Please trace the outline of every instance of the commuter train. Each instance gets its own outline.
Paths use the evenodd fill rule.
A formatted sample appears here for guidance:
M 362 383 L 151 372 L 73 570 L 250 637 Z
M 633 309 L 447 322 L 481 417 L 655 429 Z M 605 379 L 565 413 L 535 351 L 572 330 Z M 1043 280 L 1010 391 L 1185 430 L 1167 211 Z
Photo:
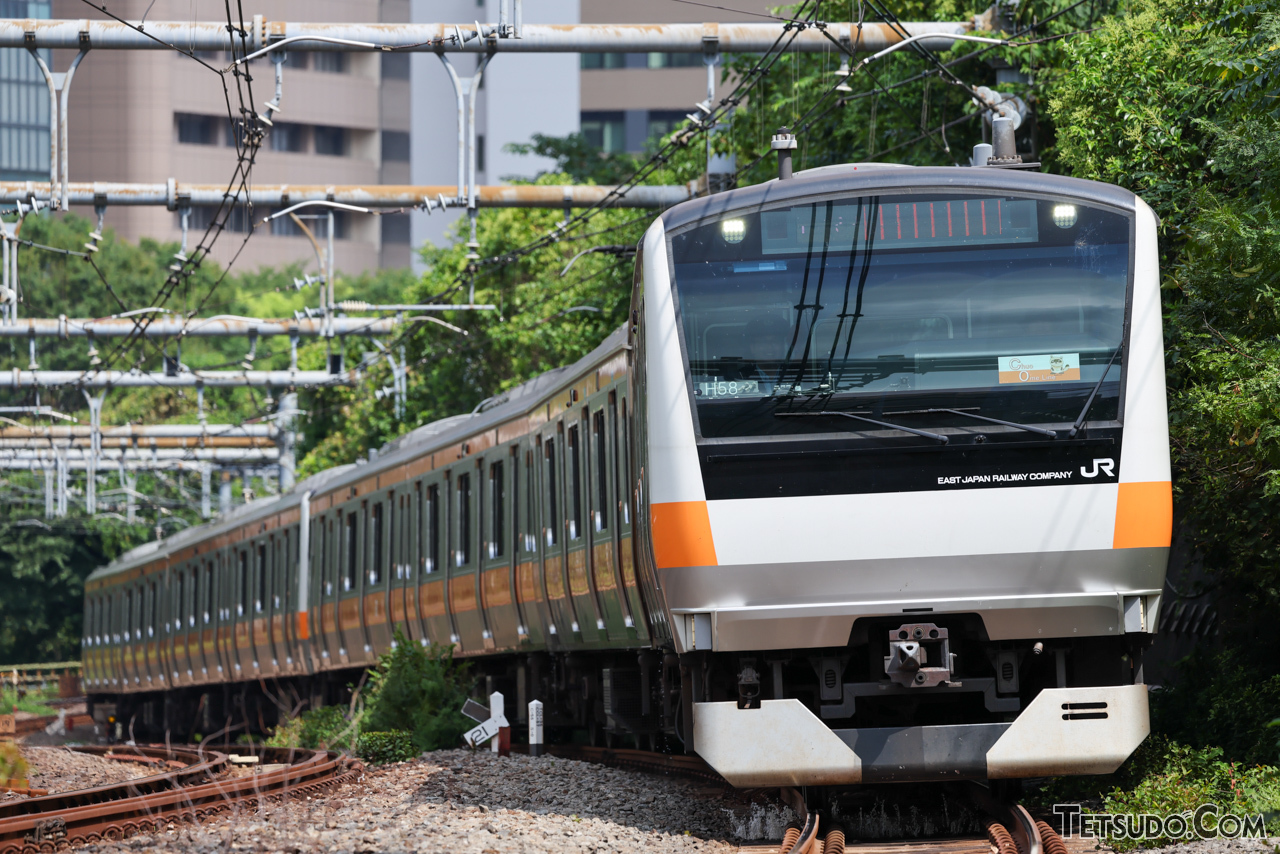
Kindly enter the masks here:
M 1137 196 L 1109 185 L 998 167 L 924 168 L 852 163 L 704 197 L 664 211 L 638 245 L 630 320 L 578 363 L 539 376 L 475 410 L 412 430 L 363 462 L 319 473 L 283 496 L 257 500 L 213 522 L 137 548 L 90 576 L 85 592 L 84 676 L 95 707 L 178 740 L 226 726 L 266 727 L 290 702 L 331 703 L 395 640 L 451 645 L 480 678 L 476 691 L 502 689 L 518 736 L 528 699 L 542 699 L 550 736 L 696 752 L 736 786 L 824 786 L 876 781 L 990 780 L 1114 771 L 1149 732 L 1142 659 L 1158 620 L 1171 533 L 1172 509 L 1155 216 Z

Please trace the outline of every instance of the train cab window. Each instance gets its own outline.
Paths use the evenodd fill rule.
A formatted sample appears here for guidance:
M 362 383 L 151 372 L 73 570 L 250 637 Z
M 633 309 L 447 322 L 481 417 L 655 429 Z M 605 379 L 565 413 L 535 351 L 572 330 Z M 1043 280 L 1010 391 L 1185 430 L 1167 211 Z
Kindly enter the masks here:
M 237 602 L 237 615 L 242 616 L 245 614 L 247 601 L 250 587 L 248 552 L 243 550 L 238 552 L 239 572 L 239 591 L 240 595 Z
M 350 591 L 356 586 L 358 553 L 357 542 L 357 515 L 354 511 L 347 514 L 345 529 L 346 547 L 346 564 L 344 569 L 343 586 L 344 591 Z
M 608 489 L 608 455 L 606 439 L 605 416 L 604 409 L 600 409 L 592 416 L 592 443 L 594 451 L 594 473 L 596 484 L 595 508 L 592 514 L 594 531 L 599 532 L 606 530 L 608 523 L 609 494 Z
M 456 511 L 458 540 L 455 552 L 455 565 L 459 567 L 468 565 L 471 561 L 470 549 L 472 528 L 471 523 L 471 481 L 469 472 L 457 475 L 456 490 Z
M 490 501 L 488 555 L 491 559 L 504 555 L 505 527 L 505 513 L 506 493 L 503 461 L 497 461 L 489 466 L 489 481 Z
M 384 555 L 384 509 L 382 501 L 378 501 L 373 504 L 371 519 L 372 559 L 368 574 L 368 581 L 370 585 L 376 585 L 379 581 L 381 568 Z
M 422 568 L 423 573 L 433 573 L 439 565 L 437 559 L 439 552 L 440 533 L 439 519 L 440 515 L 439 486 L 431 485 L 426 488 L 426 497 L 423 506 L 425 521 L 423 533 Z
M 548 438 L 545 443 L 544 452 L 546 467 L 546 476 L 545 480 L 547 491 L 545 526 L 545 538 L 547 546 L 554 546 L 558 541 L 558 531 L 560 524 L 558 517 L 558 497 L 557 464 L 554 438 Z
M 574 541 L 582 536 L 582 452 L 579 425 L 573 425 L 568 429 L 567 444 L 570 469 L 568 473 L 569 491 L 570 517 L 568 521 L 568 538 Z
M 256 584 L 255 612 L 262 613 L 266 601 L 267 579 L 267 549 L 265 544 L 259 544 L 256 550 L 255 572 Z
M 895 437 L 890 427 L 855 441 L 881 442 L 913 431 L 943 428 L 1001 442 L 1021 434 L 1017 426 L 1071 424 L 1089 399 L 1091 419 L 1116 420 L 1124 358 L 1120 348 L 1130 267 L 1130 216 L 1071 198 L 1029 198 L 997 191 L 933 192 L 803 201 L 703 220 L 673 235 L 671 251 L 699 435 L 704 439 L 851 433 L 847 418 L 813 417 L 798 401 L 822 398 L 822 413 L 876 413 L 877 421 L 911 428 Z M 1008 431 L 975 430 L 973 416 L 1013 421 Z

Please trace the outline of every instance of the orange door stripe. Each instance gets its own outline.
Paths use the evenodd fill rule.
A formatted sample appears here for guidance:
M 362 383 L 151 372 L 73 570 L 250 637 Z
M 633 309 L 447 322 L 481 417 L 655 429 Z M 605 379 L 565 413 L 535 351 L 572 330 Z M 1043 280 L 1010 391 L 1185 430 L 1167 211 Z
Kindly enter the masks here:
M 654 503 L 650 508 L 654 554 L 657 567 L 662 568 L 700 566 L 714 566 L 718 564 L 709 519 L 706 501 Z
M 1131 548 L 1170 547 L 1171 541 L 1173 512 L 1171 482 L 1119 483 L 1113 543 L 1113 548 Z

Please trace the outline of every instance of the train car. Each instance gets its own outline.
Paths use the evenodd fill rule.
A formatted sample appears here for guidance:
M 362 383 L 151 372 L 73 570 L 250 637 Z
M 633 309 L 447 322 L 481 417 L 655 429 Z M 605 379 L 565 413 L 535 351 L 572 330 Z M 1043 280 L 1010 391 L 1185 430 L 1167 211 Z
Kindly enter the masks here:
M 996 167 L 924 168 L 849 163 L 682 203 L 660 215 L 638 246 L 630 321 L 578 364 L 541 376 L 475 411 L 409 432 L 366 463 L 317 475 L 289 495 L 248 505 L 216 523 L 137 549 L 91 577 L 86 594 L 86 673 L 94 696 L 154 725 L 196 719 L 271 720 L 260 685 L 322 703 L 390 645 L 396 627 L 411 641 L 450 644 L 517 705 L 541 698 L 552 731 L 585 730 L 588 739 L 697 752 L 735 786 L 825 786 L 877 781 L 993 780 L 1113 771 L 1149 732 L 1142 654 L 1157 627 L 1173 519 L 1154 213 L 1132 193 L 1104 184 Z

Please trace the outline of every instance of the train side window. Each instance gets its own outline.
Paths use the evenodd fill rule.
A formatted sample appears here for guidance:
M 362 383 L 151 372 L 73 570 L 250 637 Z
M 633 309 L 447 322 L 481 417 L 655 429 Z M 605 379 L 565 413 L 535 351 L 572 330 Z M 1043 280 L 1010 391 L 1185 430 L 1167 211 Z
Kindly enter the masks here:
M 383 528 L 384 518 L 383 504 L 380 500 L 373 504 L 372 511 L 372 529 L 371 533 L 372 543 L 372 561 L 368 573 L 368 580 L 370 585 L 376 585 L 379 580 L 379 570 L 382 565 L 384 550 L 383 536 L 384 532 Z
M 354 511 L 347 514 L 345 529 L 346 545 L 346 563 L 344 575 L 344 591 L 351 591 L 356 585 L 356 578 L 358 553 L 357 542 L 357 515 Z
M 197 624 L 196 613 L 199 605 L 198 582 L 199 577 L 197 568 L 193 565 L 190 571 L 189 577 L 187 598 L 183 605 L 183 618 L 189 627 L 193 627 Z
M 211 561 L 205 564 L 203 591 L 203 623 L 208 625 L 211 621 L 212 599 L 213 575 L 213 563 Z
M 471 561 L 470 547 L 471 543 L 471 481 L 469 473 L 462 473 L 457 476 L 456 491 L 458 528 L 458 547 L 455 552 L 455 565 L 459 567 L 468 565 Z
M 535 552 L 537 548 L 536 526 L 537 522 L 536 483 L 534 464 L 534 453 L 531 448 L 525 452 L 524 483 L 525 505 L 525 514 L 524 521 L 525 531 L 523 536 L 524 542 L 523 547 L 525 551 Z
M 568 521 L 568 537 L 572 540 L 578 539 L 582 534 L 582 486 L 581 482 L 582 452 L 579 426 L 575 424 L 569 428 L 567 439 L 567 451 L 569 459 L 570 469 L 568 473 L 569 487 L 570 517 Z
M 423 563 L 423 570 L 427 573 L 433 573 L 438 567 L 438 557 L 440 549 L 440 512 L 439 489 L 438 485 L 432 485 L 427 488 L 425 509 L 427 518 L 425 536 L 424 540 L 425 544 Z
M 174 578 L 173 618 L 171 622 L 174 632 L 183 627 L 183 616 L 185 612 L 184 589 L 185 573 L 180 569 L 175 572 Z M 170 622 L 166 622 L 166 630 L 169 630 Z
M 630 495 L 632 488 L 630 465 L 631 459 L 630 455 L 631 443 L 627 405 L 627 400 L 624 396 L 621 405 L 622 409 L 621 414 L 622 440 L 620 470 L 622 477 L 620 491 L 622 499 L 623 524 L 630 524 Z
M 323 580 L 323 595 L 328 597 L 333 595 L 333 584 L 331 579 L 330 550 L 329 544 L 333 538 L 333 523 L 322 518 L 320 524 L 321 541 L 320 546 L 320 573 Z
M 149 607 L 147 611 L 149 619 L 147 621 L 147 637 L 154 637 L 157 620 L 158 605 L 157 586 L 156 582 L 151 582 L 148 586 L 148 603 Z
M 237 603 L 237 614 L 241 616 L 244 615 L 250 587 L 248 554 L 247 551 L 242 550 L 238 552 L 240 593 Z
M 505 512 L 506 492 L 504 476 L 504 465 L 502 461 L 492 463 L 489 470 L 489 483 L 491 503 L 490 520 L 490 538 L 488 546 L 488 556 L 492 559 L 504 555 L 505 527 Z
M 267 548 L 265 544 L 259 544 L 256 548 L 255 564 L 256 596 L 254 601 L 256 613 L 262 613 L 266 601 L 267 579 L 267 569 L 266 564 Z
M 274 607 L 278 609 L 282 607 L 282 596 L 287 595 L 288 586 L 285 581 L 292 575 L 295 561 L 291 559 L 291 541 L 290 532 L 287 528 L 283 534 L 281 560 L 273 577 L 273 588 L 274 592 L 273 599 Z
M 603 408 L 594 413 L 592 420 L 593 424 L 592 439 L 595 461 L 595 476 L 597 485 L 596 508 L 593 513 L 594 528 L 597 533 L 607 529 L 609 500 L 608 483 L 608 456 L 606 439 L 605 412 Z
M 548 437 L 545 443 L 545 449 L 547 497 L 545 525 L 545 538 L 548 546 L 554 546 L 558 541 L 558 531 L 560 524 L 558 517 L 557 476 L 557 466 L 555 446 L 555 439 Z

